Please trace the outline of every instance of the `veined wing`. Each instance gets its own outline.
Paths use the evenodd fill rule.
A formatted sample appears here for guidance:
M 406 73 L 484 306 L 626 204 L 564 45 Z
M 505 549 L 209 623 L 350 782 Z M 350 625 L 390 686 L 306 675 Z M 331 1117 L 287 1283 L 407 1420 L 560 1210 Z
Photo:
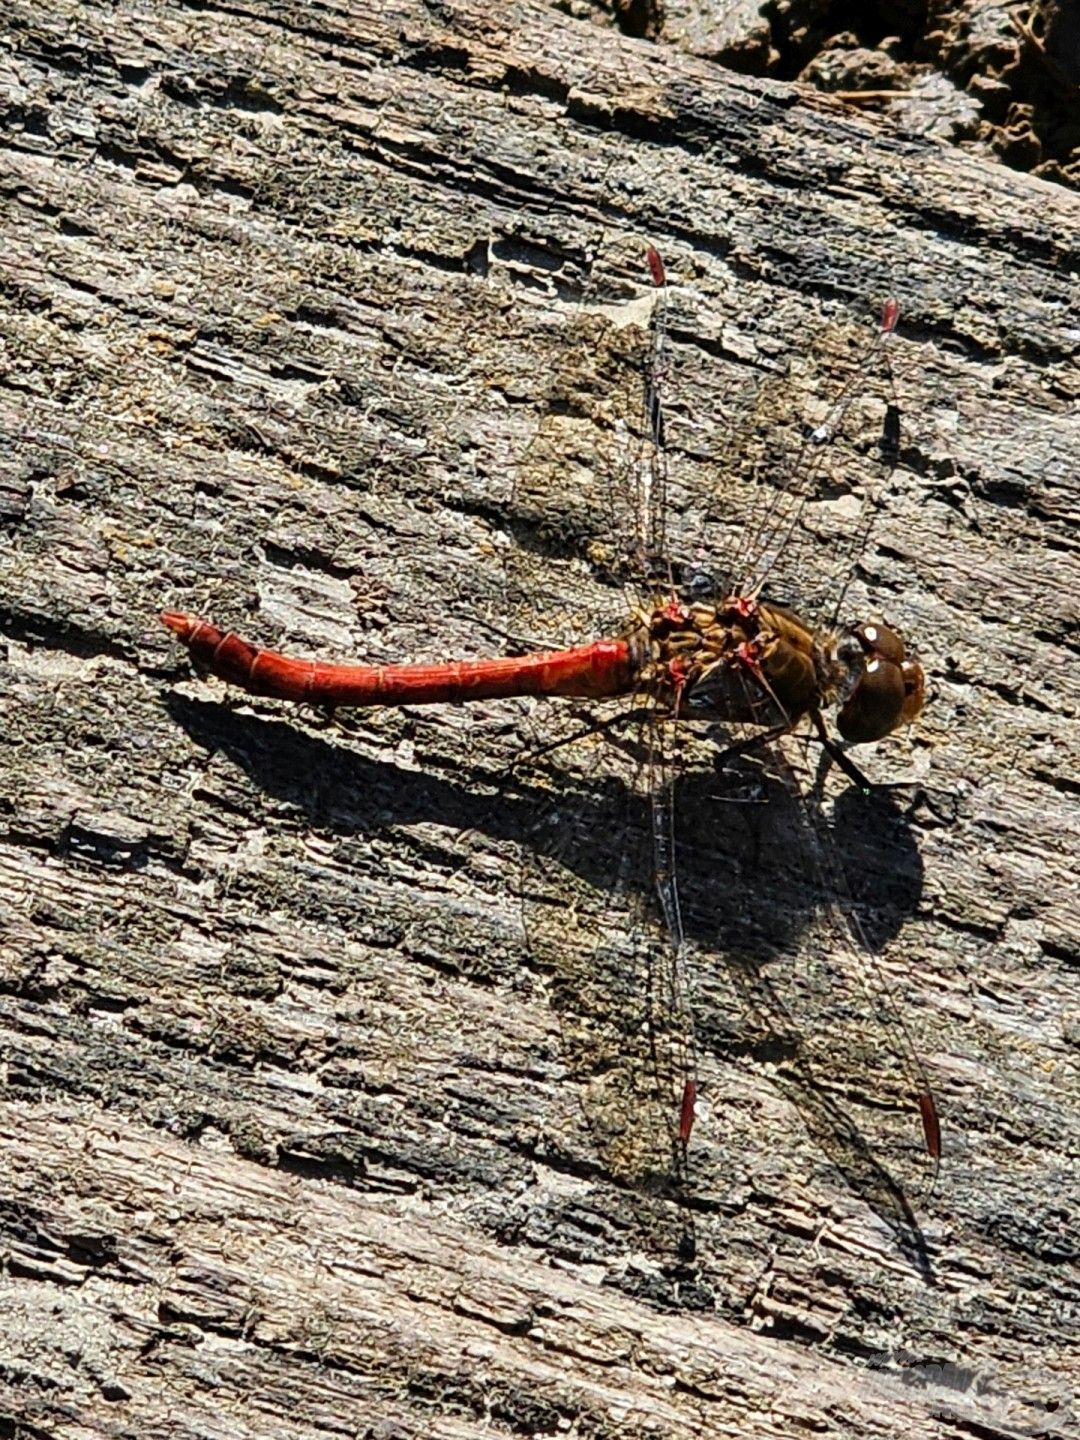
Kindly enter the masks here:
M 678 285 L 672 291 L 668 329 L 672 339 L 664 366 L 669 397 L 665 427 L 669 451 L 678 461 L 666 487 L 675 500 L 668 526 L 684 574 L 696 567 L 715 590 L 771 596 L 815 620 L 829 622 L 842 608 L 847 581 L 865 545 L 875 512 L 888 493 L 899 452 L 899 413 L 890 357 L 898 311 L 894 301 L 886 303 L 876 327 L 870 307 L 864 320 L 839 312 L 795 338 L 777 328 L 766 298 L 746 313 L 717 313 L 715 302 Z
M 759 806 L 731 804 L 679 716 L 630 739 L 624 730 L 625 759 L 612 765 L 611 735 L 595 736 L 589 768 L 555 785 L 569 797 L 535 848 L 542 861 L 529 933 L 558 976 L 569 1053 L 587 1091 L 600 1150 L 615 1172 L 638 1179 L 681 1171 L 696 1073 L 694 1020 L 701 1010 L 709 1019 L 703 1049 L 714 1058 L 760 1045 L 770 1064 L 786 1057 L 797 1073 L 826 1075 L 831 1056 L 891 1054 L 895 1061 L 864 1066 L 871 1106 L 913 1113 L 914 1096 L 925 1094 L 916 1053 L 869 950 L 826 824 L 803 802 L 780 807 L 789 832 L 773 836 L 789 882 L 796 868 L 791 848 L 803 845 L 804 879 L 773 892 L 763 879 L 768 867 L 748 862 L 734 838 Z M 869 455 L 876 474 L 889 447 L 866 442 L 861 418 L 853 446 L 843 450 L 847 423 L 867 412 L 871 429 L 890 413 L 854 387 L 854 368 L 812 432 L 785 448 L 780 437 L 748 478 L 730 477 L 754 519 L 748 526 L 716 512 L 717 491 L 672 484 L 662 390 L 670 371 L 663 276 L 654 261 L 658 308 L 636 377 L 641 399 L 629 404 L 625 352 L 621 368 L 599 343 L 623 332 L 590 331 L 573 389 L 565 385 L 553 416 L 574 423 L 535 451 L 514 496 L 522 507 L 535 495 L 540 522 L 547 513 L 543 480 L 569 455 L 579 484 L 573 488 L 577 575 L 607 585 L 627 574 L 645 580 L 645 600 L 657 601 L 657 581 L 694 580 L 693 566 L 668 565 L 665 542 L 671 532 L 700 537 L 699 555 L 715 554 L 717 539 L 705 522 L 717 515 L 717 534 L 737 537 L 720 573 L 755 584 L 797 568 L 791 561 L 822 542 L 802 521 L 836 486 L 834 464 L 848 455 Z M 816 984 L 800 958 L 823 955 L 845 982 Z M 791 1003 L 742 1009 L 737 1001 L 787 987 Z M 588 794 L 608 797 L 607 821 L 589 821 Z M 717 995 L 714 977 L 729 968 L 736 1003 Z M 881 342 L 853 353 L 862 379 Z M 798 788 L 781 764 L 779 791 L 790 801 Z M 584 869 L 598 888 L 590 898 L 578 884 Z M 689 975 L 708 998 L 701 1008 L 690 994 Z M 839 1095 L 843 1065 L 823 1085 Z M 627 425 L 607 407 L 614 404 L 639 419 Z M 843 997 L 838 1014 L 828 1014 L 824 997 Z M 580 857 L 598 844 L 596 870 Z M 848 1123 L 835 1111 L 835 1134 L 845 1133 Z M 877 997 L 860 1009 L 852 995 Z M 729 726 L 731 741 L 749 739 Z M 683 750 L 698 761 L 684 768 Z M 759 843 L 747 834 L 747 854 Z
M 896 991 L 873 952 L 872 928 L 864 922 L 819 794 L 805 794 L 795 775 L 806 764 L 805 745 L 788 741 L 802 763 L 792 767 L 780 746 L 766 774 L 793 803 L 789 808 L 791 835 L 773 839 L 784 864 L 769 883 L 760 860 L 737 877 L 734 846 L 717 869 L 737 895 L 758 894 L 764 913 L 787 910 L 790 933 L 765 943 L 759 956 L 753 936 L 765 937 L 768 927 L 717 923 L 689 892 L 685 867 L 681 921 L 684 943 L 714 940 L 733 957 L 735 978 L 758 977 L 745 993 L 761 993 L 767 969 L 762 960 L 786 954 L 791 962 L 776 967 L 773 1015 L 782 1018 L 780 1051 L 836 1093 L 852 1084 L 846 1058 L 864 1056 L 865 1081 L 857 1089 L 872 1113 L 895 1110 L 908 1117 L 907 1138 L 918 1149 L 921 1112 L 924 1145 L 936 1164 L 940 1146 L 934 1102 Z M 831 541 L 831 577 L 838 590 L 829 619 L 835 623 L 848 574 L 867 536 L 872 506 L 895 459 L 897 411 L 885 349 L 898 319 L 895 302 L 886 303 L 880 332 L 861 345 L 844 332 L 828 353 L 849 353 L 831 399 L 818 407 L 819 420 L 795 445 L 764 439 L 762 448 L 746 447 L 752 463 L 745 500 L 746 522 L 737 526 L 731 551 L 716 568 L 736 592 L 752 599 L 773 579 L 788 575 L 784 599 L 808 593 L 799 573 L 805 559 L 822 545 L 814 526 L 802 523 L 843 483 L 861 491 L 840 544 Z M 863 837 L 882 842 L 885 832 L 905 835 L 902 821 L 890 826 L 880 809 L 861 816 Z M 753 736 L 728 725 L 725 738 L 739 748 L 753 743 Z M 698 990 L 706 970 L 691 962 Z M 776 392 L 767 388 L 765 410 L 773 409 Z M 889 1186 L 883 1179 L 879 1189 L 889 1209 Z M 832 983 L 813 981 L 833 967 Z M 849 464 L 849 478 L 837 471 L 838 461 Z M 757 683 L 748 672 L 741 682 L 749 689 Z M 870 1136 L 873 1125 L 853 1130 Z M 897 867 L 882 865 L 879 878 Z M 793 963 L 800 953 L 809 963 Z
M 529 949 L 550 979 L 552 1001 L 559 1015 L 568 1070 L 581 1089 L 583 1107 L 602 1165 L 617 1181 L 662 1194 L 683 1174 L 685 1146 L 680 1134 L 682 1096 L 688 1075 L 693 1075 L 692 1027 L 673 939 L 658 913 L 653 808 L 658 758 L 652 718 L 634 718 L 614 731 L 561 747 L 545 759 L 545 781 L 557 795 L 526 841 L 523 893 Z
M 514 542 L 508 558 L 508 612 L 521 616 L 527 633 L 572 641 L 591 637 L 611 626 L 624 626 L 632 609 L 649 596 L 657 565 L 667 583 L 663 524 L 670 507 L 665 485 L 666 454 L 653 443 L 656 413 L 649 410 L 648 377 L 657 371 L 664 293 L 649 277 L 646 245 L 641 240 L 623 238 L 600 247 L 575 305 L 553 310 L 551 348 L 539 361 L 550 377 L 536 434 L 518 465 L 505 513 Z
M 645 1188 L 665 1188 L 683 1172 L 694 1075 L 692 1017 L 682 971 L 673 831 L 672 729 L 645 693 L 627 710 L 607 706 L 597 720 L 606 728 L 574 745 L 543 744 L 556 800 L 535 834 L 524 889 L 530 947 L 550 973 L 571 1070 L 583 1088 L 585 1110 L 603 1163 L 616 1177 Z M 519 469 L 509 511 L 518 531 L 518 559 L 508 582 L 517 597 L 544 596 L 552 574 L 559 593 L 531 623 L 549 629 L 553 612 L 559 638 L 576 638 L 627 623 L 633 607 L 655 603 L 658 582 L 670 587 L 663 530 L 668 498 L 658 385 L 663 359 L 663 270 L 658 256 L 638 241 L 617 243 L 601 254 L 583 302 L 567 319 L 552 363 L 553 387 L 539 430 Z

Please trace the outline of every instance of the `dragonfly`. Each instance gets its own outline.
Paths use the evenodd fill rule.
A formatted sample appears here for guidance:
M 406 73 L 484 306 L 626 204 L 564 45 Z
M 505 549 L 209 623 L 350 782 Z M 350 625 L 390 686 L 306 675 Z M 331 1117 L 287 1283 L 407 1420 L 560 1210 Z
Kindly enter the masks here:
M 188 651 L 196 670 L 262 697 L 328 708 L 445 705 L 528 697 L 584 702 L 619 702 L 608 717 L 585 725 L 580 735 L 606 739 L 631 723 L 639 728 L 641 760 L 633 770 L 646 807 L 652 874 L 650 904 L 628 908 L 623 924 L 641 928 L 626 941 L 648 952 L 648 982 L 655 992 L 644 1023 L 673 1172 L 684 1179 L 699 1099 L 699 1078 L 676 835 L 681 736 L 688 731 L 722 735 L 725 762 L 774 747 L 786 737 L 807 733 L 861 790 L 867 784 L 848 751 L 883 739 L 916 721 L 925 703 L 924 668 L 898 631 L 879 619 L 820 625 L 771 595 L 768 581 L 796 540 L 806 503 L 814 493 L 819 462 L 856 396 L 865 366 L 857 365 L 822 423 L 810 429 L 780 486 L 761 485 L 756 514 L 748 515 L 720 586 L 699 565 L 678 566 L 667 551 L 672 476 L 665 393 L 669 342 L 669 280 L 659 250 L 647 244 L 641 278 L 650 300 L 637 421 L 632 433 L 618 421 L 610 427 L 611 451 L 622 445 L 622 459 L 611 462 L 607 496 L 625 555 L 613 558 L 610 546 L 593 547 L 593 560 L 629 579 L 633 593 L 621 625 L 584 643 L 518 654 L 427 663 L 344 664 L 287 655 L 258 645 L 193 614 L 168 608 L 159 618 Z M 906 1025 L 882 980 L 871 981 L 894 1017 L 911 1089 L 906 1099 L 921 1116 L 923 1147 L 936 1169 L 942 1151 L 937 1105 Z M 877 358 L 898 325 L 898 304 L 888 300 L 868 358 Z M 829 884 L 838 867 L 827 861 Z

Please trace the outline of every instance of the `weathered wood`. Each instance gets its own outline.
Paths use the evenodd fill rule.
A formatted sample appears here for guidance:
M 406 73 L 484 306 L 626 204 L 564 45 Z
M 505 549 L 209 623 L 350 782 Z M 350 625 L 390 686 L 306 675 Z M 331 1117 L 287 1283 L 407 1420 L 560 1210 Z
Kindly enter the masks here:
M 13 1434 L 631 1434 L 1066 1435 L 1076 1377 L 1078 1158 L 1076 503 L 1079 202 L 1048 185 L 876 129 L 871 119 L 562 17 L 555 6 L 399 3 L 370 9 L 9 6 L 3 155 L 2 624 L 0 791 L 3 1245 L 0 1416 Z M 602 920 L 618 790 L 569 769 L 593 841 L 567 857 L 581 912 L 549 965 L 524 943 L 519 856 L 544 801 L 535 781 L 499 796 L 501 769 L 535 727 L 525 707 L 362 716 L 349 732 L 189 677 L 155 612 L 177 604 L 304 654 L 379 659 L 484 653 L 506 632 L 578 633 L 578 596 L 602 591 L 571 559 L 604 529 L 579 412 L 632 367 L 634 326 L 650 298 L 633 260 L 646 236 L 664 252 L 673 280 L 667 388 L 677 530 L 691 535 L 705 496 L 738 526 L 740 446 L 771 412 L 771 375 L 815 421 L 874 302 L 897 293 L 905 319 L 892 357 L 902 442 L 847 604 L 880 608 L 918 640 L 933 686 L 924 724 L 864 758 L 872 779 L 915 779 L 890 811 L 835 787 L 839 850 L 940 1101 L 947 1152 L 933 1197 L 920 1190 L 916 1120 L 876 1104 L 873 1002 L 821 997 L 815 876 L 794 869 L 799 829 L 781 788 L 751 847 L 705 768 L 679 798 L 696 853 L 687 856 L 700 1046 L 707 1097 L 685 1190 L 646 1184 L 616 1132 L 602 1057 L 633 977 L 590 971 L 582 916 Z M 853 497 L 832 492 L 805 517 L 806 594 L 827 593 Z M 504 616 L 505 556 L 527 551 L 544 592 L 535 614 Z M 528 480 L 565 456 L 565 519 L 536 524 Z M 799 958 L 747 966 L 747 935 L 774 913 Z M 804 1054 L 848 1076 L 826 1104 L 800 1071 Z M 580 310 L 594 253 L 615 299 L 607 312 Z M 752 977 L 790 986 L 788 1016 L 763 1010 Z
M 1022 8 L 981 0 L 954 0 L 942 5 L 871 3 L 854 7 L 821 4 L 819 0 L 664 0 L 663 5 L 643 3 L 630 7 L 638 28 L 632 30 L 745 73 L 798 82 L 879 112 L 883 124 L 901 135 L 933 137 L 984 155 L 996 155 L 1017 168 L 1076 188 L 1080 174 L 1080 128 L 1077 105 L 1080 64 L 1075 7 L 1066 0 L 1037 0 Z

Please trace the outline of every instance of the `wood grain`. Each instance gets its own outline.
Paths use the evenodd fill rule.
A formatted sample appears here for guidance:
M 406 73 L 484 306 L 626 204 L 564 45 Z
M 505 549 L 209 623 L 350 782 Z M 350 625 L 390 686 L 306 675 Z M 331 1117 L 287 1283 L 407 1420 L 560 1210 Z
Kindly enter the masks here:
M 1070 1433 L 1078 1310 L 1077 501 L 1080 202 L 1049 185 L 884 130 L 827 102 L 561 17 L 557 6 L 397 3 L 381 6 L 12 5 L 3 60 L 0 542 L 0 814 L 3 1229 L 0 1425 L 9 1435 L 994 1435 Z M 698 1033 L 706 1095 L 685 1187 L 666 1186 L 618 1148 L 613 1091 L 599 1064 L 634 978 L 591 969 L 586 925 L 603 923 L 619 787 L 568 767 L 582 816 L 559 860 L 579 903 L 556 965 L 529 950 L 520 905 L 522 852 L 549 799 L 539 779 L 499 789 L 507 760 L 554 721 L 524 705 L 361 716 L 348 729 L 193 678 L 155 616 L 173 605 L 303 655 L 380 661 L 487 653 L 542 631 L 547 644 L 580 632 L 601 585 L 577 560 L 603 529 L 588 436 L 615 427 L 650 298 L 636 257 L 647 237 L 672 274 L 667 382 L 676 540 L 716 513 L 715 549 L 738 528 L 746 447 L 791 445 L 774 393 L 816 423 L 884 295 L 903 306 L 892 362 L 901 441 L 845 604 L 885 614 L 917 640 L 932 686 L 924 724 L 864 757 L 871 779 L 910 781 L 884 809 L 831 781 L 829 814 L 854 901 L 939 1096 L 946 1158 L 929 1198 L 916 1117 L 881 1101 L 882 1018 L 819 950 L 823 875 L 798 868 L 799 822 L 781 784 L 744 825 L 702 758 L 683 788 Z M 834 488 L 808 509 L 797 552 L 810 600 L 832 584 L 859 493 Z M 507 561 L 537 583 L 532 610 L 505 614 Z M 564 486 L 560 516 L 534 512 L 527 478 L 542 474 Z M 809 1054 L 839 1077 L 823 1099 L 800 1065 Z M 748 945 L 767 917 L 785 938 L 765 959 Z M 847 454 L 871 476 L 873 454 L 860 431 Z M 597 275 L 613 308 L 582 310 Z

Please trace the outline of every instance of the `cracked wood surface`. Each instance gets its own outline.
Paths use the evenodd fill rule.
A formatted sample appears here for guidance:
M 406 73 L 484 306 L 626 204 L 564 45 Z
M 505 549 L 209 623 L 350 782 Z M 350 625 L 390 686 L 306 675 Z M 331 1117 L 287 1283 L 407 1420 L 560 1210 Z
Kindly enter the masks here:
M 554 6 L 400 3 L 379 7 L 9 6 L 1 63 L 4 104 L 0 512 L 0 859 L 5 907 L 0 944 L 1 1422 L 16 1435 L 861 1435 L 1068 1434 L 1076 1379 L 1078 1156 L 1076 502 L 1079 202 L 1048 185 L 876 129 L 868 118 L 562 17 Z M 786 1030 L 740 993 L 744 937 L 774 910 L 810 977 L 817 967 L 814 877 L 786 885 L 798 823 L 780 789 L 743 857 L 741 822 L 692 776 L 679 805 L 697 840 L 686 888 L 726 916 L 694 929 L 704 1109 L 682 1191 L 631 1175 L 607 1110 L 620 1059 L 598 1049 L 605 1013 L 631 1002 L 582 950 L 541 965 L 523 936 L 520 862 L 543 786 L 498 794 L 506 759 L 559 721 L 520 705 L 361 716 L 347 729 L 192 678 L 154 617 L 175 604 L 302 654 L 379 660 L 484 653 L 527 627 L 573 634 L 591 581 L 570 558 L 594 541 L 599 492 L 578 420 L 629 375 L 647 287 L 633 260 L 648 237 L 673 276 L 667 389 L 677 528 L 705 492 L 738 498 L 742 451 L 773 424 L 768 377 L 780 372 L 801 411 L 838 382 L 851 336 L 885 293 L 903 302 L 893 366 L 902 442 L 849 594 L 917 635 L 932 687 L 924 722 L 864 759 L 871 778 L 912 780 L 889 809 L 832 787 L 839 853 L 940 1101 L 946 1158 L 929 1197 L 911 1114 L 856 1111 L 882 1031 L 856 994 L 839 1042 L 801 980 Z M 582 916 L 603 887 L 618 799 L 576 777 L 591 806 L 571 867 Z M 805 517 L 806 594 L 832 580 L 852 497 L 835 490 Z M 536 523 L 521 473 L 563 463 L 565 514 Z M 799 1053 L 829 1049 L 848 1086 L 824 1108 L 800 1073 Z M 609 258 L 619 306 L 583 320 L 584 273 L 594 252 Z M 540 586 L 535 615 L 504 617 L 508 551 Z

